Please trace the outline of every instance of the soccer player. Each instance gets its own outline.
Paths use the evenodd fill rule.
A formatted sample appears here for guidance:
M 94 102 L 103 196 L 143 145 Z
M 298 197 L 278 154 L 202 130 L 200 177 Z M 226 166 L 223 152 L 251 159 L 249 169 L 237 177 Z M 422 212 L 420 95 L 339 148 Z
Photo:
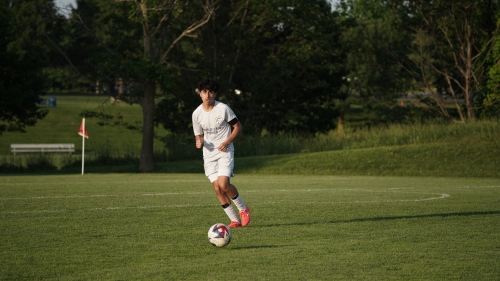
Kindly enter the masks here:
M 202 103 L 192 114 L 192 120 L 196 146 L 198 148 L 203 148 L 203 154 L 205 174 L 212 184 L 218 199 L 221 205 L 231 222 L 229 225 L 230 228 L 245 226 L 250 222 L 250 210 L 244 203 L 236 187 L 230 183 L 230 177 L 234 176 L 233 172 L 234 162 L 234 147 L 232 142 L 242 130 L 242 126 L 231 108 L 225 104 L 215 100 L 219 87 L 218 83 L 210 79 L 206 79 L 199 82 L 198 88 Z M 239 216 L 231 205 L 232 201 L 239 211 Z

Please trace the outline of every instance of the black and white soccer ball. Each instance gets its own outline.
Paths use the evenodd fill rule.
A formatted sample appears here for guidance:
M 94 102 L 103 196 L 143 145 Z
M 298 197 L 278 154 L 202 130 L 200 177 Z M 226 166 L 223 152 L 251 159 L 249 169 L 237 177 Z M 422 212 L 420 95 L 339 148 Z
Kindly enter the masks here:
M 208 233 L 208 240 L 213 246 L 218 247 L 223 247 L 229 244 L 231 240 L 232 236 L 230 228 L 226 225 L 221 223 L 216 223 L 209 228 Z

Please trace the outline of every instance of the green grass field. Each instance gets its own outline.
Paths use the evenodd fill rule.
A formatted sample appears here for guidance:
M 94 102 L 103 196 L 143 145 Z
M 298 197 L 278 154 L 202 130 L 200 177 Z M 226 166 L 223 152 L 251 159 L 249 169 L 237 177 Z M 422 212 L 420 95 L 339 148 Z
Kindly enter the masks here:
M 305 175 L 238 175 L 232 180 L 252 210 L 252 221 L 249 226 L 233 230 L 233 241 L 225 248 L 215 248 L 207 242 L 208 227 L 217 222 L 229 223 L 206 179 L 202 174 L 85 174 L 87 175 L 0 176 L 0 280 L 319 280 L 500 280 L 500 178 L 389 177 Z
M 194 143 L 181 137 L 165 147 L 160 141 L 155 141 L 155 151 L 168 150 L 168 161 L 157 162 L 154 174 L 138 174 L 135 158 L 140 152 L 141 133 L 111 124 L 102 127 L 96 118 L 86 119 L 90 138 L 86 141 L 85 176 L 80 175 L 81 138 L 76 134 L 82 118 L 78 115 L 85 110 L 102 111 L 107 114 L 122 114 L 124 123 L 139 124 L 141 119 L 140 107 L 121 103 L 111 104 L 103 96 L 57 96 L 57 106 L 48 108 L 50 114 L 25 133 L 6 133 L 0 137 L 0 236 L 0 280 L 364 280 L 500 280 L 500 121 L 484 120 L 465 124 L 439 123 L 406 125 L 397 123 L 386 127 L 348 129 L 343 136 L 333 132 L 307 139 L 284 136 L 257 137 L 243 136 L 236 141 L 237 153 L 233 183 L 239 188 L 244 200 L 252 209 L 252 221 L 249 227 L 234 229 L 232 243 L 223 249 L 213 248 L 206 239 L 208 228 L 216 222 L 229 223 L 204 175 L 201 151 L 194 149 Z M 42 156 L 35 154 L 11 156 L 10 143 L 74 143 L 78 152 L 72 155 L 52 154 Z M 34 162 L 34 168 L 12 174 L 7 165 L 27 165 Z M 112 155 L 102 161 L 92 162 L 92 158 Z M 122 155 L 132 156 L 132 161 L 120 161 Z M 167 132 L 158 127 L 157 133 L 162 136 Z

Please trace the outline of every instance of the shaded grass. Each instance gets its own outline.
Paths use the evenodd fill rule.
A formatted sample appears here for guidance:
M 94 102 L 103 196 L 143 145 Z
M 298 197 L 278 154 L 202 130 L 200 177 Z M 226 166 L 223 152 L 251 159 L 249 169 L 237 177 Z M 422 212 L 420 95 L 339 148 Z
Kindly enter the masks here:
M 248 227 L 234 229 L 232 242 L 223 249 L 214 248 L 207 242 L 206 235 L 209 226 L 216 222 L 227 222 L 208 181 L 200 174 L 122 174 L 90 175 L 82 176 L 3 176 L 0 185 L 0 233 L 2 240 L 0 247 L 0 280 L 219 280 L 223 275 L 238 280 L 435 280 L 439 279 L 494 280 L 500 275 L 498 260 L 500 249 L 500 183 L 498 179 L 421 177 L 299 176 L 238 175 L 232 181 L 239 189 L 245 201 L 252 209 L 252 221 Z

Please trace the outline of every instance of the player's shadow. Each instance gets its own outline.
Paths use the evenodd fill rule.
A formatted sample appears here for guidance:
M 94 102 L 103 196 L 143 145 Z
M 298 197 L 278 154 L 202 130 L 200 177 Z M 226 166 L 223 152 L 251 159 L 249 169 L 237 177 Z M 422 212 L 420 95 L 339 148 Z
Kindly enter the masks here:
M 269 224 L 260 224 L 257 226 L 268 227 L 273 227 L 291 225 L 308 225 L 329 224 L 350 223 L 365 222 L 388 221 L 393 220 L 414 219 L 418 219 L 440 217 L 449 217 L 472 216 L 495 215 L 499 215 L 500 211 L 483 211 L 481 212 L 464 212 L 448 213 L 430 214 L 399 216 L 376 217 L 370 218 L 358 218 L 343 220 L 318 221 L 316 222 L 301 222 L 287 223 L 275 224 L 277 223 Z

